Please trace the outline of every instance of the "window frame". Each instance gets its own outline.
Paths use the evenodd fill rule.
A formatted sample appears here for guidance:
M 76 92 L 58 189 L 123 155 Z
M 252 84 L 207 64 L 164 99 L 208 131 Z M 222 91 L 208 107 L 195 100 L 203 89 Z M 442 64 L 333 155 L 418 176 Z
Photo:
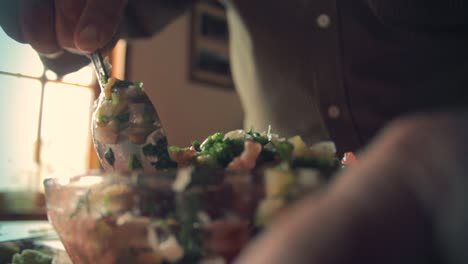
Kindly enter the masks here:
M 41 132 L 44 106 L 43 106 L 46 83 L 53 83 L 69 85 L 86 89 L 91 89 L 94 96 L 93 100 L 97 100 L 101 91 L 95 76 L 93 76 L 93 82 L 89 85 L 85 85 L 57 80 L 50 79 L 46 75 L 47 68 L 44 64 L 44 69 L 41 76 L 37 77 L 33 76 L 5 71 L 0 70 L 0 75 L 35 80 L 40 82 L 41 88 L 41 93 L 39 114 L 39 122 L 35 145 L 34 160 L 38 165 L 41 161 L 41 150 L 43 146 L 41 144 Z M 40 192 L 33 193 L 30 197 L 33 197 L 27 201 L 32 203 L 31 210 L 14 211 L 10 211 L 4 206 L 10 199 L 18 199 L 13 196 L 18 194 L 0 191 L 0 221 L 9 220 L 47 220 L 46 209 L 46 201 L 44 193 Z M 112 66 L 111 75 L 124 80 L 126 71 L 127 45 L 125 41 L 120 40 L 116 45 L 109 55 Z M 89 139 L 89 156 L 87 169 L 92 170 L 101 169 L 100 162 L 93 145 L 92 138 Z M 93 115 L 90 110 L 90 115 Z

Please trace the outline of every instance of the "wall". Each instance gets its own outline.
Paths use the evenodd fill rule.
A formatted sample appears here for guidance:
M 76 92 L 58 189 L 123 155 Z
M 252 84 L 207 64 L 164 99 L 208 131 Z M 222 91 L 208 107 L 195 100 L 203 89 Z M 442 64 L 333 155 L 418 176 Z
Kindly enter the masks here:
M 170 144 L 177 145 L 186 145 L 195 139 L 201 140 L 211 133 L 218 131 L 226 131 L 242 127 L 243 112 L 237 95 L 234 91 L 193 82 L 188 79 L 189 48 L 190 32 L 190 15 L 184 15 L 169 25 L 161 32 L 150 39 L 134 41 L 129 46 L 129 57 L 127 63 L 129 69 L 127 79 L 144 81 L 147 93 L 156 107 L 169 139 Z

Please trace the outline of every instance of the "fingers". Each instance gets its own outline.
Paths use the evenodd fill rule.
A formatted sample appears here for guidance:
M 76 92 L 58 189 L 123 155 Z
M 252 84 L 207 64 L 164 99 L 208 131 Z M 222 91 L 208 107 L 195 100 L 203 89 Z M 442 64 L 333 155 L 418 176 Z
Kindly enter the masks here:
M 57 41 L 55 30 L 54 1 L 52 0 L 19 0 L 19 22 L 23 37 L 26 42 L 30 43 L 32 47 L 40 53 L 47 54 L 52 54 L 60 52 L 61 49 Z
M 116 35 L 127 0 L 88 0 L 84 8 L 74 34 L 74 43 L 77 48 L 84 52 L 89 53 L 106 46 L 113 38 Z
M 18 19 L 19 29 L 16 33 L 13 29 L 8 31 L 9 34 L 19 41 L 30 43 L 32 47 L 42 54 L 59 54 L 64 49 L 77 53 L 83 52 L 88 53 L 108 47 L 114 43 L 115 45 L 115 37 L 121 21 L 122 16 L 127 0 L 18 0 Z M 2 25 L 11 20 L 2 19 Z M 7 2 L 13 5 L 15 2 Z
M 21 31 L 21 27 L 18 22 L 19 18 L 18 13 L 18 5 L 17 0 L 5 0 L 0 2 L 0 24 L 3 30 L 8 36 L 17 41 L 21 43 L 25 43 L 24 37 Z
M 66 49 L 71 50 L 77 50 L 74 42 L 74 34 L 76 27 L 78 24 L 84 7 L 86 3 L 86 0 L 55 0 L 55 21 L 56 23 L 55 28 L 58 42 L 60 46 Z

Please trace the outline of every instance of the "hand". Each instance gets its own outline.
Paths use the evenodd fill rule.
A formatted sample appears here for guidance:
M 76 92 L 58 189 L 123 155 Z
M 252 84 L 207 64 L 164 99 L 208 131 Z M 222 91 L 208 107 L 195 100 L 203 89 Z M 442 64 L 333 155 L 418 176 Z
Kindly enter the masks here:
M 62 52 L 64 49 L 68 51 L 90 53 L 109 44 L 117 33 L 127 1 L 128 0 L 2 0 L 0 11 L 0 22 L 5 32 L 11 37 L 20 42 L 28 43 L 41 54 L 52 55 Z
M 339 263 L 468 263 L 468 254 L 466 250 L 468 230 L 468 191 L 468 178 L 465 174 L 468 170 L 468 146 L 466 138 L 468 131 L 468 114 L 430 114 L 412 117 L 392 124 L 359 158 L 360 162 L 342 173 L 321 197 L 310 197 L 300 202 L 274 224 L 269 229 L 261 238 L 246 250 L 236 263 L 318 263 L 322 264 Z

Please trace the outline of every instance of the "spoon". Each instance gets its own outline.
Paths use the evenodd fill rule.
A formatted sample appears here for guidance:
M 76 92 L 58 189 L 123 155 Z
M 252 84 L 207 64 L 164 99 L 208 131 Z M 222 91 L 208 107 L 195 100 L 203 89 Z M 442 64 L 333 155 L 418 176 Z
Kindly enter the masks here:
M 142 170 L 146 172 L 153 172 L 159 169 L 175 167 L 175 163 L 170 160 L 167 145 L 167 139 L 156 110 L 144 91 L 143 83 L 121 80 L 111 77 L 108 72 L 108 65 L 99 51 L 90 54 L 90 58 L 94 66 L 101 89 L 100 97 L 95 102 L 92 118 L 91 131 L 93 142 L 101 164 L 104 170 L 126 172 L 136 170 Z

